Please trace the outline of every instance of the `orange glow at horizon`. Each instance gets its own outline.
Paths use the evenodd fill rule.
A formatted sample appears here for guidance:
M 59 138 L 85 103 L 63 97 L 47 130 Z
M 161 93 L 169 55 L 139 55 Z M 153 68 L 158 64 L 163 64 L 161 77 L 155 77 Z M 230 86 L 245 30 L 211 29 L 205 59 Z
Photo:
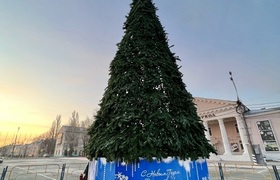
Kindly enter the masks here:
M 20 128 L 17 137 L 17 144 L 26 143 L 30 142 L 34 138 L 48 131 L 51 126 L 52 121 L 53 117 L 43 117 L 39 112 L 34 112 L 35 108 L 38 111 L 38 108 L 45 109 L 39 105 L 41 104 L 35 104 L 34 99 L 30 96 L 26 95 L 20 96 L 16 93 L 12 91 L 8 92 L 2 89 L 0 92 L 0 147 L 9 144 L 13 144 L 15 140 L 15 136 L 19 126 Z
M 21 131 L 21 127 L 18 133 L 17 133 L 17 129 L 12 132 L 13 131 L 6 132 L 8 131 L 1 131 L 0 138 L 0 147 L 11 144 L 13 144 L 15 143 L 15 139 L 16 135 L 17 134 L 17 137 L 16 144 L 24 144 L 32 142 L 33 139 L 39 135 L 43 133 L 39 131 L 36 132 L 38 133 L 31 133 L 25 130 L 23 131 Z

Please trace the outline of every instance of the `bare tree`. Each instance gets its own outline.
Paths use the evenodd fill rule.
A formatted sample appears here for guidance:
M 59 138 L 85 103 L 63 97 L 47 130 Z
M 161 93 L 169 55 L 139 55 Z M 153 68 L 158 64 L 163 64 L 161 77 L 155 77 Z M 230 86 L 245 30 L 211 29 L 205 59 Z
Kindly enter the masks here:
M 51 154 L 53 154 L 54 153 L 56 141 L 58 133 L 61 127 L 61 115 L 57 115 L 55 120 L 53 121 L 50 129 L 49 130 L 48 138 L 47 138 L 48 140 L 44 143 L 46 143 L 48 148 L 47 147 L 47 152 Z
M 85 120 L 81 121 L 81 127 L 82 127 L 86 129 L 84 133 L 83 131 L 82 138 L 83 144 L 83 148 L 85 151 L 85 148 L 88 143 L 90 136 L 89 138 L 88 132 L 87 132 L 89 128 L 93 123 L 93 118 L 90 119 L 88 116 Z
M 54 153 L 57 136 L 59 131 L 61 127 L 61 115 L 57 115 L 55 121 L 54 119 L 49 130 L 46 132 L 34 138 L 34 141 L 42 141 L 41 152 L 46 153 L 52 154 Z
M 67 154 L 68 156 L 72 156 L 74 149 L 78 144 L 78 140 L 79 136 L 78 133 L 78 129 L 80 125 L 78 112 L 75 111 L 71 114 L 73 115 L 69 118 L 67 134 L 66 132 L 65 137 L 67 143 L 68 149 Z
M 33 141 L 42 141 L 46 139 L 48 139 L 49 135 L 49 132 L 44 132 L 46 133 L 43 133 L 33 138 Z
M 55 138 L 56 140 L 59 131 L 61 127 L 61 115 L 57 115 L 55 122 Z
M 56 126 L 55 125 L 55 119 L 52 123 L 52 124 L 49 130 L 49 135 L 48 135 L 50 139 L 55 139 Z
M 79 120 L 79 116 L 78 112 L 74 111 L 73 113 L 72 111 L 72 115 L 69 119 L 68 125 L 71 126 L 75 127 L 79 127 L 80 123 Z
M 81 127 L 85 128 L 89 128 L 92 124 L 93 123 L 93 119 L 90 119 L 88 116 L 85 120 L 81 121 L 80 126 L 81 124 Z

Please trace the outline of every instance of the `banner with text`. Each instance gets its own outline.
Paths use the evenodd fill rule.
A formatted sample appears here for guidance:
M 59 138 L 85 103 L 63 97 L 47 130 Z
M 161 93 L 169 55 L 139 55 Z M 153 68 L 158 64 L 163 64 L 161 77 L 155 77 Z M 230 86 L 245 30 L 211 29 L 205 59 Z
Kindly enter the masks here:
M 180 180 L 184 179 L 193 180 L 209 180 L 209 175 L 208 170 L 207 163 L 205 159 L 201 159 L 194 161 L 183 160 L 179 160 L 175 158 L 170 158 L 164 159 L 160 162 L 156 160 L 151 161 L 146 161 L 145 159 L 141 159 L 139 162 L 131 164 L 127 164 L 121 161 L 117 162 L 107 162 L 105 158 L 99 158 L 89 170 L 90 180 L 114 180 L 112 179 L 119 180 Z M 92 175 L 92 174 L 94 174 L 94 179 Z

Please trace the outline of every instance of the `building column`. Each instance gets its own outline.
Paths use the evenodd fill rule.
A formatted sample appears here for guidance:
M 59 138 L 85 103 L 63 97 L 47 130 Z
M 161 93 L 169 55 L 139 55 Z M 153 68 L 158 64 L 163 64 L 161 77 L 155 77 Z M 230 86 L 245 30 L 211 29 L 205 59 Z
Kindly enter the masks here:
M 223 143 L 224 149 L 225 150 L 224 155 L 230 155 L 232 154 L 230 145 L 227 134 L 223 119 L 218 119 L 220 129 Z
M 248 139 L 245 127 L 243 120 L 240 116 L 236 116 L 235 118 L 237 123 L 237 125 L 239 132 L 243 147 L 244 151 L 243 155 L 244 154 L 249 154 L 248 145 L 249 147 Z
M 205 132 L 204 132 L 207 139 L 207 141 L 208 139 L 210 143 L 211 141 L 211 136 L 210 136 L 208 122 L 207 121 L 203 121 L 203 124 L 206 130 Z

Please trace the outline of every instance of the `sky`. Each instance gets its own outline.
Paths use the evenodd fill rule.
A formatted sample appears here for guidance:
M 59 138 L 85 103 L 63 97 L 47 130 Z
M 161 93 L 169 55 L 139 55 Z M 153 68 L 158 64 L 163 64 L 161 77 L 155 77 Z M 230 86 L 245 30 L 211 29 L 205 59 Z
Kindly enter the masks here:
M 2 1 L 0 9 L 0 145 L 12 143 L 19 126 L 18 136 L 21 140 L 41 134 L 47 131 L 58 114 L 62 116 L 62 124 L 67 124 L 72 112 L 77 111 L 80 117 L 80 121 L 92 116 L 97 110 L 109 77 L 109 65 L 118 50 L 116 44 L 120 42 L 124 33 L 122 27 L 130 8 L 131 0 L 85 0 L 81 1 L 67 0 L 54 1 L 38 0 L 24 0 L 22 1 Z M 170 46 L 175 45 L 171 49 L 181 60 L 178 64 L 182 66 L 180 70 L 183 74 L 183 80 L 188 91 L 195 97 L 201 97 L 236 101 L 236 94 L 228 73 L 231 71 L 238 90 L 238 94 L 243 103 L 249 107 L 256 108 L 267 106 L 280 106 L 280 0 L 244 0 L 240 1 L 208 0 L 153 0 L 158 9 L 157 14 L 168 36 Z

